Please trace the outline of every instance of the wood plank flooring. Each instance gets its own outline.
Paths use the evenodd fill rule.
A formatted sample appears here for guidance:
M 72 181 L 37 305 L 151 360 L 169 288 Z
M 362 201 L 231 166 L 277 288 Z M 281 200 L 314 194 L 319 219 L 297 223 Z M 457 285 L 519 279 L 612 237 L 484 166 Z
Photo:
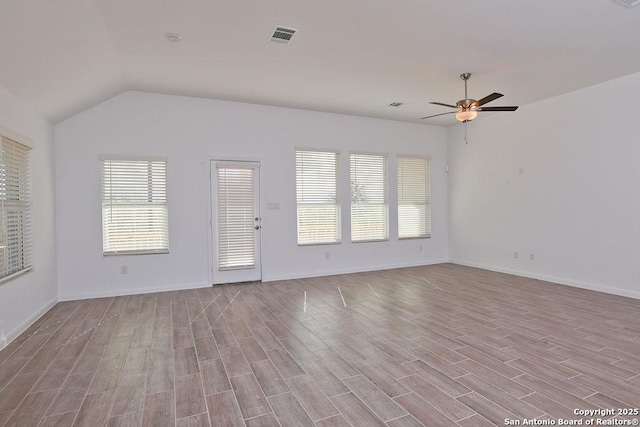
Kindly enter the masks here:
M 574 409 L 640 408 L 640 300 L 626 298 L 450 264 L 278 282 L 230 285 L 201 289 L 59 303 L 0 353 L 0 426 L 413 426 L 474 426 L 505 425 L 505 419 L 526 420 L 599 418 L 573 415 Z

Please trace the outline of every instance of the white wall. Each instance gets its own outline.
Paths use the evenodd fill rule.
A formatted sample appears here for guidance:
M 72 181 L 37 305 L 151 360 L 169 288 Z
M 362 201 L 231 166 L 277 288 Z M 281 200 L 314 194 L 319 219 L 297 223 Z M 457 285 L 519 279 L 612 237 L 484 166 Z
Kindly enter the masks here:
M 450 257 L 456 262 L 640 298 L 640 142 L 636 100 L 640 99 L 640 73 L 525 106 L 514 113 L 499 113 L 468 123 L 468 145 L 463 142 L 463 125 L 450 128 L 448 137 L 449 145 Z M 519 259 L 513 259 L 513 251 L 519 251 Z M 536 260 L 530 261 L 530 253 L 534 254 Z
M 441 262 L 447 260 L 447 179 L 444 171 L 446 155 L 446 129 L 428 126 L 341 115 L 212 100 L 134 92 L 127 92 L 56 125 L 55 134 L 58 283 L 60 300 L 204 286 L 209 285 L 208 226 L 208 159 L 214 157 L 260 160 L 262 168 L 262 247 L 263 281 Z M 345 232 L 342 245 L 298 247 L 296 243 L 295 178 L 295 146 L 342 149 L 342 165 L 347 165 L 348 150 L 362 150 L 391 154 L 390 171 L 394 171 L 394 154 L 426 154 L 432 157 L 433 238 L 428 239 L 397 241 L 397 221 L 391 211 L 391 242 L 351 244 Z M 102 257 L 99 154 L 168 156 L 168 175 L 170 255 Z M 343 190 L 349 191 L 347 169 L 342 167 Z M 266 210 L 268 202 L 280 202 L 280 210 Z M 129 274 L 120 274 L 120 265 L 128 265 Z M 394 194 L 395 177 L 391 176 L 391 198 Z M 325 259 L 325 250 L 331 253 L 331 259 Z M 348 214 L 348 205 L 342 208 Z
M 51 124 L 0 86 L 0 133 L 10 137 L 27 138 L 33 146 L 30 155 L 32 202 L 32 219 L 34 242 L 34 270 L 0 284 L 0 350 L 57 302 L 56 275 L 53 164 L 53 129 Z

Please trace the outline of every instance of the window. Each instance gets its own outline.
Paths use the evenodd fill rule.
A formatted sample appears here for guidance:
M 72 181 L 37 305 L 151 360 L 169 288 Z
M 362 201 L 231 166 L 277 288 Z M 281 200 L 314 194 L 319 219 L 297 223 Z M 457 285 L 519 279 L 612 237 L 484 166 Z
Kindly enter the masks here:
M 228 164 L 217 164 L 217 210 L 218 232 L 218 262 L 220 271 L 238 269 L 254 268 L 256 259 L 255 247 L 256 243 L 255 226 L 259 224 L 255 221 L 256 209 L 256 203 L 254 199 L 255 189 L 255 167 L 250 165 Z
M 103 232 L 103 255 L 168 253 L 168 213 L 166 193 L 166 161 L 146 159 L 141 160 L 102 158 L 102 210 Z
M 352 153 L 350 157 L 351 216 L 351 242 L 359 242 L 388 240 L 388 198 L 387 175 L 387 157 L 383 155 L 376 155 Z
M 31 213 L 29 187 L 29 165 L 28 156 L 30 148 L 24 145 L 5 137 L 1 137 L 0 148 L 0 278 L 5 278 L 32 269 L 31 236 Z
M 340 219 L 341 213 L 339 197 L 339 180 L 338 153 L 329 151 L 316 151 L 296 150 L 296 185 L 297 207 L 297 226 L 298 244 L 303 245 L 337 243 L 341 242 L 341 230 Z
M 397 157 L 398 191 L 398 223 L 399 239 L 412 238 L 429 237 L 431 232 L 430 184 L 429 175 L 429 161 L 427 158 L 415 157 Z

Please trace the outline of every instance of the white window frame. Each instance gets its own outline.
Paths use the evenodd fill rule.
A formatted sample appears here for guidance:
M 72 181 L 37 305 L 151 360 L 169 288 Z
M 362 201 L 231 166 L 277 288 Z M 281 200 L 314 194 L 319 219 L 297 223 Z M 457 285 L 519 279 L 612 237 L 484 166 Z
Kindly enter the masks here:
M 169 253 L 168 208 L 167 186 L 168 168 L 167 159 L 162 157 L 113 156 L 101 155 L 99 157 L 101 168 L 103 247 L 103 256 L 132 255 L 163 254 Z M 113 195 L 113 187 L 108 193 L 106 186 L 106 174 L 110 173 L 108 169 L 109 164 L 148 163 L 150 169 L 153 163 L 159 163 L 164 165 L 164 174 L 153 175 L 145 185 L 141 185 L 142 190 L 151 195 L 152 200 L 132 199 L 120 201 L 108 195 Z M 131 247 L 131 245 L 119 245 L 111 241 L 110 232 L 108 228 L 114 224 L 108 222 L 113 215 L 113 208 L 120 208 L 130 206 L 155 210 L 154 215 L 158 215 L 161 220 L 153 219 L 153 224 L 160 225 L 160 237 L 156 236 L 145 244 L 145 239 L 134 230 L 130 230 L 129 225 L 123 225 L 119 232 L 129 237 L 137 247 Z M 151 222 L 147 222 L 145 227 L 143 220 L 141 232 L 149 233 L 148 227 Z M 129 194 L 130 198 L 132 188 L 128 188 Z M 113 176 L 108 182 L 113 183 Z M 157 177 L 157 182 L 153 182 L 155 176 Z M 113 232 L 118 233 L 118 227 Z M 158 197 L 153 193 L 158 192 Z
M 341 212 L 340 189 L 340 151 L 336 150 L 296 147 L 296 206 L 297 228 L 297 240 L 298 246 L 341 244 Z M 335 156 L 333 162 L 335 168 L 333 172 L 335 177 L 333 183 L 335 187 L 335 192 L 319 190 L 318 185 L 324 177 L 317 180 L 309 179 L 308 184 L 312 187 L 310 191 L 306 190 L 305 185 L 303 158 L 303 153 L 307 153 L 311 156 L 322 154 L 331 154 Z M 315 240 L 313 235 L 306 237 L 309 233 L 300 234 L 304 228 L 309 226 L 325 227 L 330 229 L 316 233 Z M 316 223 L 312 225 L 305 216 L 309 209 L 316 210 L 318 215 Z M 331 180 L 326 179 L 326 185 L 331 188 Z
M 399 154 L 396 156 L 397 176 L 398 231 L 398 239 L 403 240 L 408 239 L 427 238 L 431 238 L 431 216 L 430 193 L 430 156 L 406 155 Z M 424 177 L 418 177 L 418 182 L 406 182 L 407 179 L 416 179 L 416 177 L 408 174 L 412 171 L 405 171 L 403 164 L 406 161 L 415 160 L 424 161 Z M 408 233 L 402 234 L 402 229 L 412 225 L 419 228 L 424 227 L 424 232 Z M 413 214 L 410 212 L 403 212 L 403 208 L 408 208 L 413 210 Z M 416 193 L 416 187 L 425 192 L 422 194 Z M 403 225 L 403 219 L 407 220 Z M 420 223 L 423 219 L 424 223 Z
M 33 147 L 29 140 L 0 128 L 0 272 L 0 284 L 33 269 L 31 202 L 29 153 Z
M 349 157 L 349 166 L 351 213 L 350 217 L 351 223 L 351 243 L 382 242 L 389 241 L 389 156 L 385 153 L 376 153 L 352 151 Z M 382 195 L 372 193 L 369 197 L 373 196 L 376 200 L 372 202 L 367 202 L 366 183 L 362 183 L 358 181 L 357 170 L 358 165 L 354 163 L 360 156 L 364 162 L 366 157 L 380 157 L 383 161 L 383 167 L 381 179 L 374 177 L 380 181 L 375 183 L 382 186 Z M 356 230 L 359 213 L 357 208 L 366 207 L 381 209 L 382 217 L 382 234 L 376 238 L 354 238 L 354 235 L 360 235 L 365 234 Z M 369 185 L 376 180 L 369 176 L 369 178 Z M 367 182 L 367 177 L 359 177 Z

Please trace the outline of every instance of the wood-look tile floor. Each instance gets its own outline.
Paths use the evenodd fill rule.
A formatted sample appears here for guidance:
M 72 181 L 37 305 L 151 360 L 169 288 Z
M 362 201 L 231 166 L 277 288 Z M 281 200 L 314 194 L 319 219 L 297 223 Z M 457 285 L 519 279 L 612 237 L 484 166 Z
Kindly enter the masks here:
M 7 426 L 293 426 L 470 426 L 505 425 L 505 420 L 599 418 L 574 415 L 573 410 L 635 408 L 640 407 L 640 301 L 455 265 L 441 265 L 279 282 L 231 285 L 202 289 L 59 303 L 0 353 L 0 425 Z

